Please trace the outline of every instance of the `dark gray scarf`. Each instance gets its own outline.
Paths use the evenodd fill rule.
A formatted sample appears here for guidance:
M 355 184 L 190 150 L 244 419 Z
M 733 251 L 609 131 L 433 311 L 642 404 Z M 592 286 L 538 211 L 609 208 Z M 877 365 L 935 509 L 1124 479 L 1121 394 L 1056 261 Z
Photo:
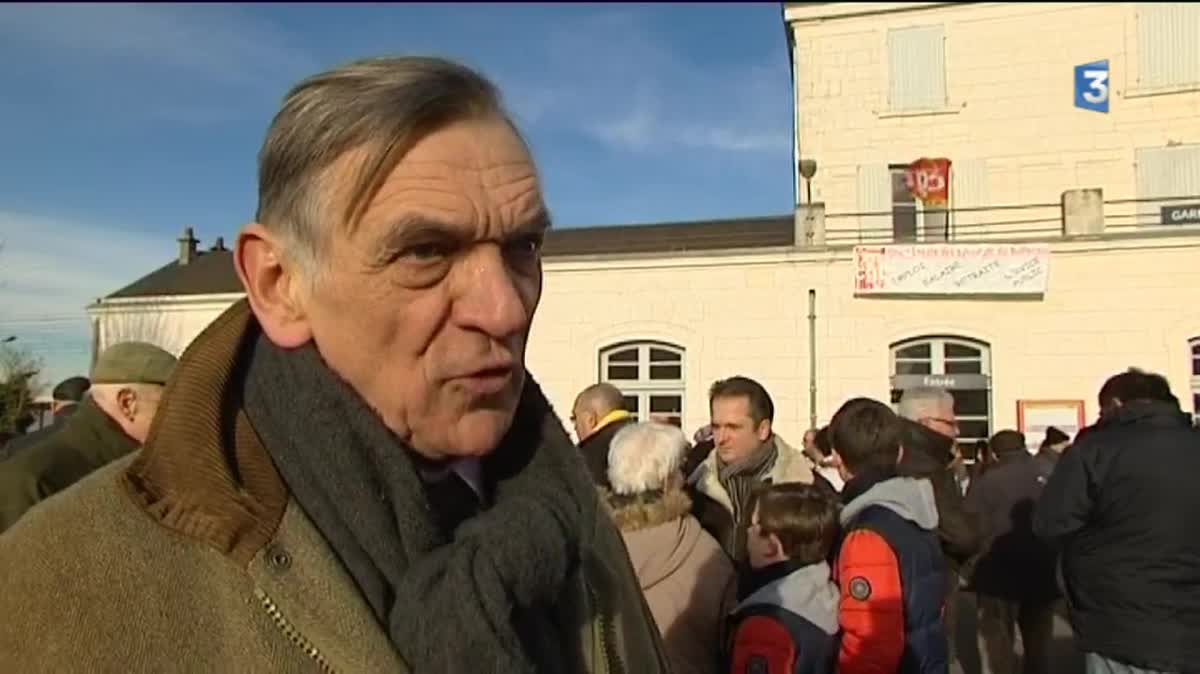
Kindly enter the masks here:
M 745 528 L 743 518 L 752 492 L 766 477 L 774 467 L 778 453 L 774 436 L 749 455 L 738 461 L 726 463 L 717 456 L 718 480 L 729 496 L 733 511 L 734 525 L 740 530 Z
M 483 462 L 484 475 L 494 499 L 492 506 L 449 533 L 439 526 L 409 453 L 355 391 L 328 368 L 312 345 L 284 351 L 260 335 L 252 354 L 244 392 L 244 408 L 293 496 L 341 560 L 404 660 L 417 672 L 489 673 L 566 672 L 572 668 L 561 645 L 570 626 L 556 624 L 552 610 L 579 558 L 579 534 L 594 512 L 593 490 L 567 436 L 536 384 L 528 377 L 512 428 L 500 447 Z

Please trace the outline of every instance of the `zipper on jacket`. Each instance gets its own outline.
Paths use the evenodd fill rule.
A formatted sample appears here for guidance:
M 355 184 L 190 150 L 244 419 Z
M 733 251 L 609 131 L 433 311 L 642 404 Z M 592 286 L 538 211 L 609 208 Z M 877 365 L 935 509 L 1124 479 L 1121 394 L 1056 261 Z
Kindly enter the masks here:
M 261 588 L 255 588 L 255 595 L 274 623 L 293 644 L 298 647 L 319 666 L 322 672 L 332 674 L 336 672 L 320 651 L 293 626 L 282 614 L 278 607 L 268 595 Z
M 627 671 L 616 647 L 616 638 L 615 627 L 609 617 L 607 612 L 601 609 L 597 592 L 588 584 L 588 591 L 594 606 L 598 609 L 597 614 L 600 627 L 601 647 L 606 661 L 604 670 L 609 674 L 623 674 Z

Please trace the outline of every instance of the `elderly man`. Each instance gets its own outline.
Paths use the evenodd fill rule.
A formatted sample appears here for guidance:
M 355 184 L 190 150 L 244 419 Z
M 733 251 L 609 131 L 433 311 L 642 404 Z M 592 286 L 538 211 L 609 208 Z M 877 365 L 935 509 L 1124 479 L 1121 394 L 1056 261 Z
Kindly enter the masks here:
M 623 409 L 623 396 L 619 389 L 609 383 L 598 383 L 585 388 L 577 397 L 573 405 L 571 418 L 578 440 L 579 449 L 595 483 L 603 488 L 608 486 L 607 468 L 610 444 L 614 435 L 624 427 L 635 422 L 632 414 Z
M 824 479 L 815 476 L 813 462 L 800 450 L 788 444 L 773 431 L 774 407 L 771 397 L 761 383 L 746 377 L 737 376 L 713 383 L 709 393 L 711 420 L 716 448 L 689 479 L 696 517 L 721 545 L 728 555 L 739 563 L 746 560 L 746 534 L 750 516 L 749 502 L 753 491 L 762 483 L 820 483 L 832 491 Z
M 0 466 L 0 532 L 8 529 L 39 502 L 69 487 L 95 470 L 132 452 L 146 440 L 150 425 L 156 414 L 163 389 L 176 364 L 175 356 L 153 345 L 139 342 L 125 342 L 110 347 L 99 355 L 93 368 L 90 395 L 67 420 L 58 432 L 47 435 Z
M 51 424 L 34 432 L 19 436 L 11 440 L 0 449 L 0 461 L 10 458 L 24 449 L 34 445 L 60 430 L 64 426 L 67 419 L 75 412 L 92 384 L 87 377 L 75 376 L 64 380 L 54 387 L 51 394 L 52 398 L 51 409 L 53 420 Z
M 658 628 L 665 638 L 667 652 L 675 674 L 715 674 L 719 670 L 724 620 L 736 603 L 736 577 L 733 566 L 721 548 L 690 513 L 691 502 L 683 489 L 683 475 L 679 470 L 689 446 L 685 434 L 676 426 L 652 422 L 643 422 L 624 426 L 612 439 L 608 470 L 612 493 L 610 503 Z
M 664 672 L 668 665 L 624 546 L 561 422 L 523 366 L 529 327 L 542 290 L 540 247 L 548 219 L 534 162 L 489 81 L 470 69 L 441 59 L 411 57 L 364 60 L 314 76 L 292 89 L 272 123 L 259 156 L 258 217 L 239 234 L 233 262 L 248 295 L 197 337 L 181 361 L 148 443 L 135 459 L 98 472 L 0 539 L 0 564 L 6 579 L 0 615 L 22 617 L 0 626 L 0 671 L 25 671 L 169 671 L 514 672 Z
M 980 534 L 977 519 L 964 508 L 964 496 L 953 468 L 955 457 L 955 444 L 959 434 L 959 428 L 955 413 L 955 400 L 949 392 L 941 388 L 922 387 L 905 390 L 899 403 L 898 413 L 903 419 L 902 457 L 898 468 L 902 476 L 928 479 L 932 482 L 938 515 L 937 530 L 947 565 L 947 596 L 945 618 L 951 664 L 957 670 L 960 666 L 956 657 L 957 601 L 960 569 L 980 548 Z

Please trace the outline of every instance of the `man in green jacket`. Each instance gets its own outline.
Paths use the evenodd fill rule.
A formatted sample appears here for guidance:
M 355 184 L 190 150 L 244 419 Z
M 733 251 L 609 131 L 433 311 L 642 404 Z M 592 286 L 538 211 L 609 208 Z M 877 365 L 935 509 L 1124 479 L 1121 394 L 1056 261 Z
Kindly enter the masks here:
M 126 342 L 111 346 L 99 355 L 92 374 L 92 386 L 88 395 L 58 431 L 25 448 L 10 460 L 0 464 L 0 532 L 4 532 L 37 503 L 69 487 L 95 470 L 134 451 L 145 439 L 158 407 L 163 388 L 176 365 L 176 357 L 156 346 L 140 342 Z
M 194 340 L 182 358 L 142 451 L 93 474 L 66 493 L 41 505 L 0 538 L 0 615 L 14 618 L 0 622 L 0 671 L 337 672 L 659 674 L 670 669 L 625 547 L 562 424 L 525 368 L 526 341 L 542 287 L 541 242 L 549 221 L 533 159 L 490 82 L 466 67 L 437 58 L 403 57 L 364 60 L 314 76 L 289 92 L 260 149 L 258 221 L 243 227 L 234 252 L 234 266 L 248 294 Z

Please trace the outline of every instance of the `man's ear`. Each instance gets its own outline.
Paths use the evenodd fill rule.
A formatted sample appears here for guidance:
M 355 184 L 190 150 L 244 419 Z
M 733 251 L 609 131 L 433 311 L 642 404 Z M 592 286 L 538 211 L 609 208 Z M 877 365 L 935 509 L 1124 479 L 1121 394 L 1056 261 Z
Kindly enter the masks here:
M 761 444 L 764 443 L 771 437 L 772 431 L 772 422 L 768 419 L 764 419 L 757 425 L 756 434 Z
M 115 398 L 118 411 L 127 421 L 132 422 L 136 416 L 137 412 L 137 395 L 131 388 L 122 388 L 117 391 Z
M 782 543 L 777 534 L 772 533 L 768 535 L 768 554 L 770 557 L 777 558 L 784 557 L 784 552 Z
M 303 280 L 299 276 L 299 272 L 286 257 L 280 239 L 261 224 L 253 223 L 245 226 L 239 234 L 234 251 L 235 269 L 246 291 L 250 306 L 268 338 L 277 345 L 286 349 L 302 346 L 313 337 L 298 289 Z

